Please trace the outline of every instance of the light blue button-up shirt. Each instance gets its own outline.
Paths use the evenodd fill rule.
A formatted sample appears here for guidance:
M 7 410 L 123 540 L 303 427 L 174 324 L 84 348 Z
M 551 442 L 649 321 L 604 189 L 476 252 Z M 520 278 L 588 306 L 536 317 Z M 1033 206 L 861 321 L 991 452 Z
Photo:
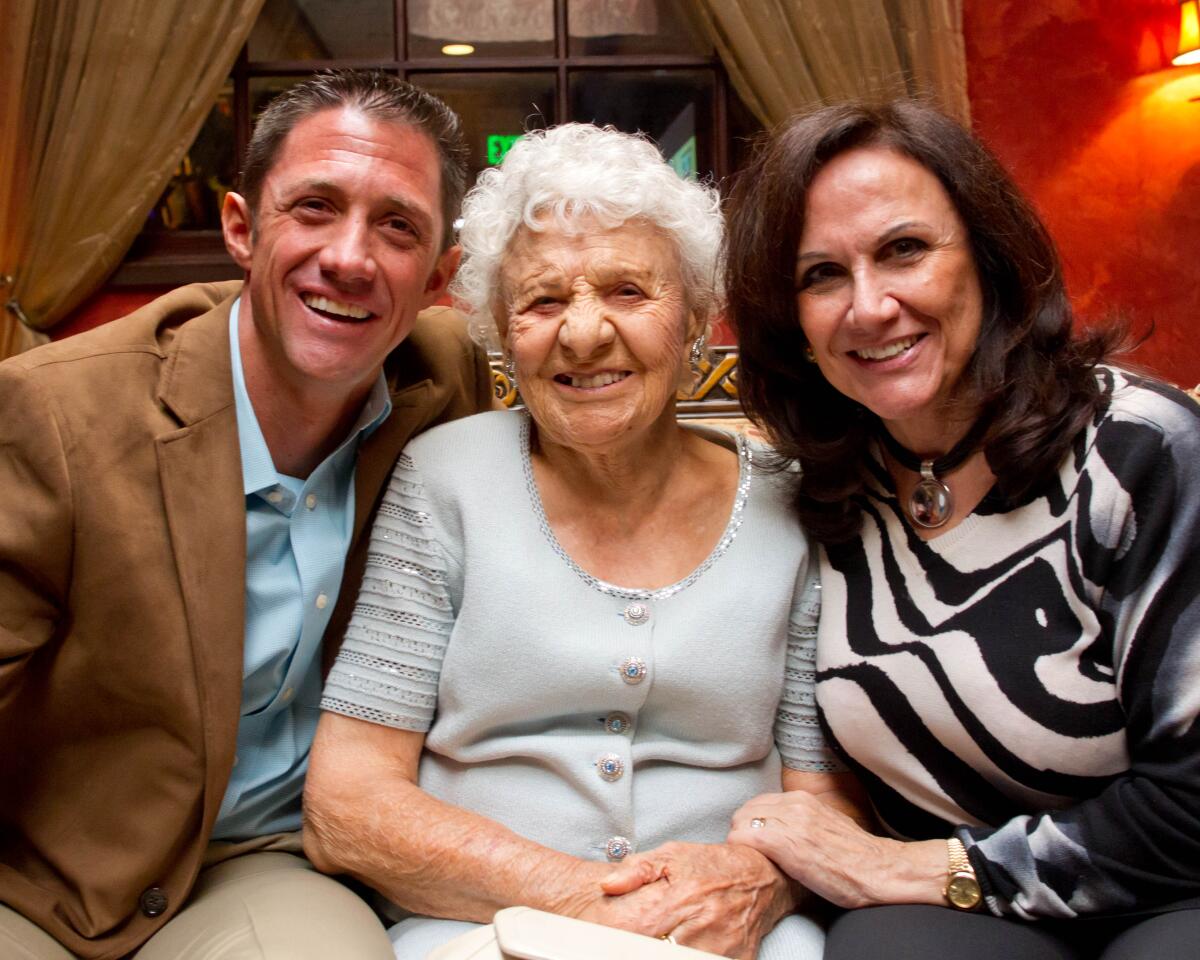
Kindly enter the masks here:
M 231 310 L 230 335 L 233 383 L 246 508 L 247 537 L 245 630 L 242 701 L 235 763 L 213 833 L 213 839 L 237 839 L 300 829 L 302 789 L 317 720 L 321 683 L 321 641 L 335 605 L 352 532 L 355 505 L 354 484 L 357 445 L 387 417 L 392 408 L 382 372 L 346 440 L 304 480 L 277 473 L 246 389 L 238 332 L 239 300 Z

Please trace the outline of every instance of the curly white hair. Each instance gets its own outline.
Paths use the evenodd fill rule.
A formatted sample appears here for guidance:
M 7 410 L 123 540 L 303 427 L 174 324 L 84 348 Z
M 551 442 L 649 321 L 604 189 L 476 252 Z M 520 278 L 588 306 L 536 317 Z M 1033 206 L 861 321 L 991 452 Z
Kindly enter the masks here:
M 635 219 L 651 223 L 672 240 L 678 252 L 689 307 L 706 326 L 721 307 L 723 292 L 719 253 L 724 230 L 719 193 L 713 186 L 679 178 L 648 138 L 588 124 L 572 123 L 527 134 L 514 144 L 500 166 L 484 171 L 463 202 L 463 222 L 458 235 L 464 257 L 451 287 L 456 306 L 467 316 L 474 339 L 491 350 L 500 347 L 495 322 L 502 308 L 498 274 L 520 226 L 536 232 L 551 224 L 565 232 L 582 232 L 598 224 L 609 229 Z

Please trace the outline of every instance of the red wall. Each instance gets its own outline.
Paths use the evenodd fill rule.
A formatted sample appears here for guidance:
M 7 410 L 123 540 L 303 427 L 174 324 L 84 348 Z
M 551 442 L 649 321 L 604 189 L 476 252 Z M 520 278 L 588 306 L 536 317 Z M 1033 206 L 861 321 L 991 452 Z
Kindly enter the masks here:
M 1138 350 L 1134 359 L 1168 379 L 1188 386 L 1200 382 L 1200 67 L 1174 68 L 1168 65 L 1177 41 L 1178 4 L 1171 0 L 963 0 L 970 100 L 976 129 L 1032 197 L 1060 245 L 1070 291 L 1084 321 L 1122 315 L 1143 333 L 1153 323 L 1154 333 Z M 70 333 L 120 315 L 151 298 L 152 290 L 100 292 L 61 328 Z
M 128 314 L 152 300 L 166 290 L 162 288 L 148 287 L 116 289 L 102 288 L 51 330 L 50 335 L 54 340 L 75 334 Z
M 1080 316 L 1085 321 L 1123 314 L 1138 331 L 1155 330 L 1133 358 L 1171 381 L 1192 386 L 1200 381 L 1200 67 L 1170 67 L 1177 43 L 1178 3 L 1174 0 L 963 0 L 969 88 L 975 128 L 1035 202 L 1061 249 L 1069 288 Z

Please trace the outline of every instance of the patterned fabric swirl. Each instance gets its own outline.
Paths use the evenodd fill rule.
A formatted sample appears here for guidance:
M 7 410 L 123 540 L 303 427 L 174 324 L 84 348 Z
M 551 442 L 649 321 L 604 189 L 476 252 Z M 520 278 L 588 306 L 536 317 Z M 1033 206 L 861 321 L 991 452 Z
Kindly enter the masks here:
M 822 725 L 834 748 L 862 778 L 887 829 L 907 839 L 959 836 L 966 845 L 992 911 L 999 915 L 1063 918 L 1167 904 L 1200 893 L 1200 484 L 1200 410 L 1186 395 L 1107 367 L 1099 373 L 1109 393 L 1109 405 L 1077 439 L 1053 483 L 1028 502 L 1012 505 L 990 495 L 958 528 L 925 543 L 905 523 L 885 471 L 875 463 L 876 482 L 863 497 L 864 525 L 859 537 L 822 553 L 823 612 L 819 630 L 817 692 Z

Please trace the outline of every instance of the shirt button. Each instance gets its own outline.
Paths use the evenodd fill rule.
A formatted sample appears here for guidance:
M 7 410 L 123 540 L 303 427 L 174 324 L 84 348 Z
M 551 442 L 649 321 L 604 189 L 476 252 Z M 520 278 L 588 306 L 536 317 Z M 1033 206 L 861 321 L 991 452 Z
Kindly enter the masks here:
M 609 861 L 621 861 L 632 852 L 632 846 L 630 842 L 627 838 L 618 835 L 608 839 L 605 845 L 605 852 Z
M 622 777 L 625 767 L 623 760 L 616 754 L 603 754 L 596 762 L 596 768 L 601 778 L 609 782 L 615 782 Z
M 166 893 L 159 887 L 151 887 L 142 892 L 139 898 L 139 905 L 142 913 L 150 919 L 161 915 L 167 910 L 169 903 Z
M 632 602 L 626 606 L 622 615 L 628 625 L 635 626 L 639 626 L 648 622 L 650 618 L 650 610 L 646 604 L 639 602 Z
M 313 510 L 316 506 L 318 502 L 318 498 L 315 494 L 311 493 L 306 496 L 305 501 L 306 506 L 309 510 Z
M 293 688 L 290 687 L 283 691 L 282 695 L 282 699 L 286 700 L 290 700 L 294 692 Z
M 617 735 L 625 734 L 630 729 L 632 722 L 629 716 L 623 712 L 615 711 L 606 716 L 604 720 L 604 726 L 607 732 Z
M 626 683 L 632 685 L 641 683 L 647 674 L 647 668 L 644 660 L 637 657 L 629 657 L 621 662 L 619 669 L 622 680 Z
M 271 504 L 280 504 L 283 500 L 283 493 L 277 489 L 273 489 L 267 493 L 266 498 Z
M 315 603 L 317 609 L 325 609 L 328 604 L 328 596 L 324 593 L 322 593 L 317 596 Z

